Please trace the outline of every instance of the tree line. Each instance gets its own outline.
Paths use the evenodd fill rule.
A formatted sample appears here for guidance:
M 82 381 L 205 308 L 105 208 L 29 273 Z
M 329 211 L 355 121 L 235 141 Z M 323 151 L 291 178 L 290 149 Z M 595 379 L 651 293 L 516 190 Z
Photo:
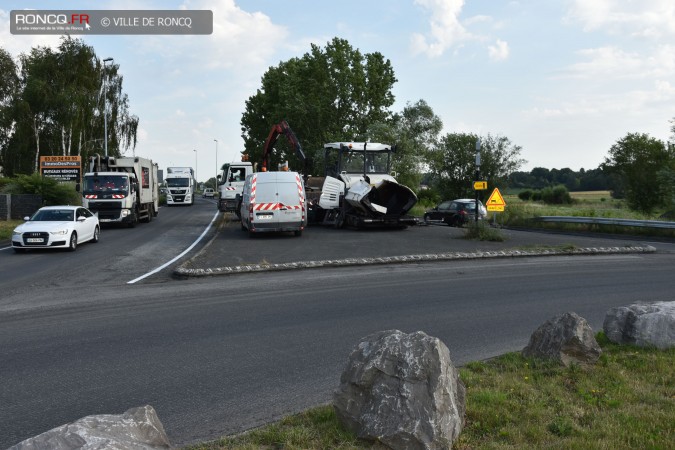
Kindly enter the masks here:
M 662 142 L 645 134 L 629 133 L 611 147 L 605 160 L 597 169 L 583 170 L 535 168 L 529 172 L 519 171 L 526 162 L 521 156 L 522 148 L 505 136 L 493 134 L 442 133 L 443 123 L 424 99 L 408 102 L 402 111 L 393 111 L 394 97 L 392 89 L 397 80 L 391 62 L 379 52 L 363 53 L 343 39 L 334 38 L 323 47 L 313 44 L 308 52 L 269 68 L 262 76 L 260 86 L 245 102 L 240 124 L 244 145 L 241 153 L 253 161 L 261 161 L 264 143 L 272 127 L 284 119 L 291 125 L 307 156 L 311 175 L 324 175 L 323 143 L 332 142 L 363 141 L 396 144 L 392 168 L 399 182 L 418 191 L 423 183 L 441 198 L 473 197 L 472 182 L 475 176 L 475 151 L 477 141 L 481 143 L 481 178 L 491 186 L 541 189 L 564 184 L 569 190 L 611 190 L 614 196 L 625 198 L 629 207 L 647 212 L 675 205 L 675 151 L 672 142 Z M 80 40 L 64 37 L 57 49 L 37 47 L 15 60 L 0 47 L 0 163 L 8 176 L 37 172 L 38 157 L 45 155 L 80 155 L 84 158 L 102 151 L 104 105 L 108 104 L 109 154 L 118 155 L 135 146 L 139 118 L 129 112 L 129 100 L 123 89 L 118 65 L 105 66 L 93 49 Z M 270 167 L 289 160 L 290 168 L 305 167 L 285 140 L 279 140 L 270 159 Z
M 57 48 L 38 46 L 14 59 L 6 50 L 0 47 L 0 163 L 6 176 L 37 173 L 40 156 L 80 156 L 85 160 L 92 154 L 103 153 L 105 107 L 107 106 L 108 154 L 116 157 L 136 145 L 139 118 L 130 112 L 128 96 L 123 91 L 123 78 L 119 73 L 119 64 L 105 64 L 84 41 L 67 36 L 62 38 Z

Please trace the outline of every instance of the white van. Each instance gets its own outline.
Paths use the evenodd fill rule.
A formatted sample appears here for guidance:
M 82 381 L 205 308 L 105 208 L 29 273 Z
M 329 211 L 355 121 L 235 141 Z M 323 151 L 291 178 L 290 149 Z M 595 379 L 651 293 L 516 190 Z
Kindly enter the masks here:
M 272 232 L 293 231 L 296 236 L 300 236 L 307 224 L 307 209 L 304 183 L 299 173 L 288 171 L 289 172 L 261 172 L 248 175 L 244 185 L 240 210 L 241 224 L 242 230 L 248 230 L 249 235 L 262 232 Z

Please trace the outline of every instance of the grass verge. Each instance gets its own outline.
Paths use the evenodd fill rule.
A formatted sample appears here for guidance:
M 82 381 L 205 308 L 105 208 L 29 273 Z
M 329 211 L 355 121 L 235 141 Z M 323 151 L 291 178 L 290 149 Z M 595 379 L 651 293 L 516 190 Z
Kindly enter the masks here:
M 510 353 L 488 361 L 470 363 L 459 370 L 467 389 L 467 407 L 465 428 L 453 448 L 458 449 L 581 449 L 594 448 L 617 449 L 648 448 L 659 449 L 671 448 L 675 439 L 675 349 L 664 351 L 611 344 L 600 332 L 597 338 L 604 352 L 597 365 L 591 368 L 575 366 L 564 368 L 551 363 L 524 358 L 518 353 Z M 279 422 L 244 434 L 194 446 L 189 449 L 226 449 L 230 450 L 257 449 L 379 449 L 383 447 L 356 440 L 355 436 L 342 429 L 331 406 L 322 406 L 284 419 Z
M 23 220 L 9 220 L 7 221 L 0 221 L 0 240 L 11 240 L 12 231 L 20 224 L 24 222 Z

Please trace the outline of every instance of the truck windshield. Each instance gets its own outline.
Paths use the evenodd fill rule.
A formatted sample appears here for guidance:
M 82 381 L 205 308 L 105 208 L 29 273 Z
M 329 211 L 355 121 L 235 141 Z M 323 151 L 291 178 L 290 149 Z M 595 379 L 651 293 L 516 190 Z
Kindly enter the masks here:
M 128 185 L 128 177 L 124 176 L 107 175 L 105 176 L 86 176 L 84 179 L 84 192 L 91 192 L 95 193 L 102 192 L 109 192 L 128 193 L 129 186 Z
M 184 178 L 167 178 L 166 181 L 167 187 L 189 187 L 190 183 L 190 179 L 186 177 Z

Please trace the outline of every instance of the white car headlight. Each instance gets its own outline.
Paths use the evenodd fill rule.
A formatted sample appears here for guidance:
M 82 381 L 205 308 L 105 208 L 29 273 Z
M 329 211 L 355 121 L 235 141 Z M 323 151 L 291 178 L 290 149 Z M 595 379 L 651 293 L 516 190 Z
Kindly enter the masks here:
M 15 229 L 12 234 L 14 236 L 21 236 L 22 234 L 22 232 Z
M 68 230 L 66 229 L 63 230 L 53 231 L 50 232 L 50 234 L 57 235 L 64 235 L 68 234 Z

